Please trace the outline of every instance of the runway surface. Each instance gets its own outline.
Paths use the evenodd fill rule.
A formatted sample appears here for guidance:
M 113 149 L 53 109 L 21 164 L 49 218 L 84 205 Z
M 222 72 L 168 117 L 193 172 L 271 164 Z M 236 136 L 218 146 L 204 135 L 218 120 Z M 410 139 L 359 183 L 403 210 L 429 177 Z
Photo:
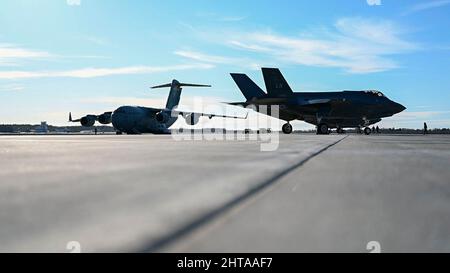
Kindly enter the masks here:
M 279 150 L 271 152 L 260 152 L 261 141 L 250 140 L 230 141 L 174 141 L 171 136 L 0 136 L 0 252 L 67 252 L 66 245 L 69 241 L 79 241 L 83 252 L 107 251 L 118 252 L 138 251 L 189 252 L 296 252 L 312 251 L 367 252 L 366 246 L 369 241 L 378 241 L 382 251 L 450 251 L 450 136 L 388 136 L 332 135 L 328 136 L 300 135 L 281 136 Z

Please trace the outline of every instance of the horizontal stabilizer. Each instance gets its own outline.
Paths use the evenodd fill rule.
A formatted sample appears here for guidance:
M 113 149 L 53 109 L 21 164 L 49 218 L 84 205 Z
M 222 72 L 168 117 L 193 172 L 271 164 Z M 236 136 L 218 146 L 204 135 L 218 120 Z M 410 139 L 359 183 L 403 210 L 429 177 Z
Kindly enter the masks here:
M 173 82 L 171 83 L 150 87 L 153 89 L 165 88 L 176 87 L 180 88 L 183 87 L 211 87 L 211 85 L 196 84 L 182 83 L 178 82 L 177 80 L 173 80 Z
M 167 100 L 166 107 L 168 109 L 172 109 L 178 105 L 180 100 L 181 95 L 182 87 L 211 87 L 211 85 L 196 84 L 182 83 L 174 79 L 171 83 L 156 86 L 150 87 L 153 89 L 165 88 L 169 88 L 170 86 L 170 91 L 169 96 Z

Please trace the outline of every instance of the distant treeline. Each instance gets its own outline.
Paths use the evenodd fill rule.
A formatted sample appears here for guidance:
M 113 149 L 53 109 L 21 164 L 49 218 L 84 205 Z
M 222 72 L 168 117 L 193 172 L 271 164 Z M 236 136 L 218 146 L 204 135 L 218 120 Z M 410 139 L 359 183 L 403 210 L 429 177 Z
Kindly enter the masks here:
M 424 133 L 423 129 L 419 129 L 401 128 L 380 128 L 379 130 L 380 134 L 422 134 Z M 440 128 L 436 128 L 434 129 L 430 129 L 428 130 L 428 134 L 450 134 L 450 128 L 444 128 L 438 129 Z M 349 133 L 356 133 L 356 129 L 346 129 L 345 131 Z M 317 131 L 315 130 L 309 130 L 307 131 L 296 131 L 299 132 L 305 132 L 314 133 Z M 376 130 L 371 133 L 376 134 Z
M 65 133 L 63 132 L 71 133 L 75 133 L 85 131 L 93 131 L 96 127 L 99 132 L 115 132 L 114 128 L 110 126 L 97 126 L 93 127 L 73 126 L 56 126 L 48 125 L 48 133 Z M 0 133 L 29 133 L 34 132 L 41 129 L 41 125 L 19 124 L 7 124 L 3 125 L 0 125 Z
M 423 134 L 424 130 L 422 129 L 418 129 L 398 128 L 400 129 L 391 128 L 385 129 L 387 128 L 382 128 L 381 130 L 380 128 L 380 133 L 384 133 L 407 134 Z M 430 134 L 450 134 L 450 128 L 444 128 L 438 129 L 440 128 L 436 128 L 434 129 L 429 129 L 428 132 Z
M 73 126 L 56 126 L 48 125 L 48 133 L 77 133 L 85 131 L 91 131 L 93 132 L 96 128 L 99 133 L 103 132 L 107 133 L 116 132 L 112 126 L 97 126 L 93 127 Z M 19 124 L 9 124 L 1 125 L 0 123 L 0 133 L 30 133 L 38 131 L 41 129 L 41 125 Z M 380 128 L 380 134 L 423 134 L 423 129 L 393 128 Z M 450 128 L 444 128 L 440 129 L 432 129 L 428 130 L 428 134 L 450 134 Z M 315 130 L 298 130 L 295 132 L 302 133 L 315 133 Z M 351 133 L 356 132 L 356 129 L 347 129 L 346 132 Z

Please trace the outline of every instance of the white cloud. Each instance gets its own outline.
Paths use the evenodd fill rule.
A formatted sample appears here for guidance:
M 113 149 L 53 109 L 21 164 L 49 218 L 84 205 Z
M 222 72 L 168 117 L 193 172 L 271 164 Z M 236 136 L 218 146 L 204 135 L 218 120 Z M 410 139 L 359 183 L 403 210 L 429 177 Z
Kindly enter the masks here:
M 220 14 L 213 12 L 199 12 L 195 14 L 197 15 L 195 16 L 207 19 L 211 19 L 216 21 L 225 22 L 239 22 L 243 20 L 247 19 L 247 16 L 231 15 L 226 15 Z
M 209 69 L 215 66 L 208 64 L 192 64 L 190 65 L 159 66 L 135 66 L 112 68 L 87 68 L 75 70 L 57 71 L 0 71 L 0 79 L 7 79 L 11 80 L 16 79 L 48 78 L 64 77 L 73 78 L 90 78 L 117 75 L 142 74 L 148 74 L 162 72 L 167 72 L 180 70 L 199 69 Z
M 346 71 L 352 73 L 371 73 L 384 71 L 400 67 L 390 56 L 397 54 L 407 53 L 418 49 L 417 45 L 401 38 L 403 31 L 391 21 L 382 20 L 356 18 L 343 18 L 337 21 L 332 29 L 319 32 L 312 32 L 297 36 L 288 36 L 267 32 L 237 33 L 227 42 L 231 47 L 263 54 L 269 56 L 280 62 L 313 66 L 342 68 Z
M 247 58 L 236 58 L 214 55 L 207 54 L 200 52 L 196 51 L 184 50 L 174 51 L 174 54 L 191 60 L 203 62 L 213 64 L 223 64 L 236 66 L 254 70 L 259 70 L 261 66 L 260 62 Z
M 157 98 L 129 97 L 99 97 L 97 98 L 89 98 L 80 100 L 80 103 L 97 104 L 113 107 L 117 107 L 123 105 L 135 105 L 155 107 L 164 108 L 168 97 Z M 194 105 L 200 101 L 205 104 L 219 104 L 224 101 L 226 101 L 226 99 L 218 97 L 206 96 L 198 97 L 187 95 L 182 95 L 182 98 L 180 107 L 188 107 Z
M 236 59 L 221 56 L 205 54 L 200 52 L 195 51 L 183 50 L 179 50 L 174 52 L 175 55 L 181 56 L 190 59 L 198 61 L 210 63 L 223 64 L 232 63 L 236 61 Z
M 9 85 L 4 85 L 0 86 L 0 92 L 4 92 L 2 91 L 9 92 L 16 92 L 24 90 L 26 88 L 23 85 L 19 84 L 7 84 Z
M 424 111 L 410 112 L 406 111 L 408 112 L 403 112 L 399 114 L 398 113 L 398 117 L 405 118 L 419 119 L 420 118 L 429 118 L 433 117 L 437 115 L 448 114 L 450 114 L 450 111 Z
M 380 123 L 380 127 L 393 128 L 391 127 L 400 128 L 422 128 L 424 122 L 427 122 L 430 128 L 446 128 L 450 127 L 450 111 L 406 111 L 396 115 L 393 117 L 384 119 Z
M 93 36 L 88 36 L 84 38 L 84 39 L 91 43 L 101 46 L 104 46 L 109 44 L 109 43 L 105 38 Z
M 238 22 L 246 19 L 248 17 L 244 16 L 227 16 L 220 18 L 219 21 L 226 22 Z
M 412 6 L 403 13 L 403 15 L 407 15 L 418 12 L 427 10 L 441 7 L 445 6 L 450 5 L 450 0 L 435 0 L 433 1 L 428 1 L 414 5 Z
M 262 52 L 269 52 L 272 50 L 268 47 L 265 47 L 253 44 L 252 45 L 244 44 L 238 41 L 232 40 L 231 41 L 230 39 L 229 44 L 238 48 L 241 48 L 246 49 L 251 51 Z
M 81 4 L 81 0 L 68 0 L 66 1 L 67 5 L 72 6 L 80 6 Z
M 50 54 L 46 52 L 36 51 L 15 46 L 16 45 L 8 44 L 0 44 L 0 65 L 15 65 L 17 61 L 31 59 L 46 58 L 51 56 Z
M 382 4 L 381 1 L 382 0 L 366 0 L 368 5 L 373 6 L 375 5 L 378 6 Z
M 25 48 L 12 44 L 0 44 L 0 66 L 20 66 L 24 61 L 39 60 L 51 60 L 74 59 L 106 59 L 109 58 L 104 56 L 90 55 L 63 55 L 51 54 L 47 52 L 43 51 L 39 51 Z

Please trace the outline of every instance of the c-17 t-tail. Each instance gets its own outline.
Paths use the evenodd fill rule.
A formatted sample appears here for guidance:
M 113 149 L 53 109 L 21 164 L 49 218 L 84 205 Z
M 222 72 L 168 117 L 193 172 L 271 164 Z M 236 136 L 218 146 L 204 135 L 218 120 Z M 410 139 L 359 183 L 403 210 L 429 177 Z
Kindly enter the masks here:
M 331 128 L 336 128 L 338 133 L 342 133 L 344 128 L 356 128 L 360 129 L 365 127 L 364 132 L 369 135 L 372 131 L 368 126 L 378 123 L 383 118 L 392 116 L 405 110 L 404 106 L 389 99 L 380 91 L 373 90 L 351 91 L 327 92 L 293 92 L 291 88 L 278 68 L 262 68 L 267 94 L 245 74 L 233 73 L 231 75 L 246 99 L 246 102 L 231 103 L 231 104 L 244 106 L 251 105 L 257 106 L 261 105 L 272 106 L 276 105 L 280 107 L 279 118 L 288 122 L 282 126 L 282 131 L 287 134 L 292 133 L 293 129 L 290 122 L 294 120 L 301 120 L 311 124 L 316 125 L 318 134 L 329 134 Z

